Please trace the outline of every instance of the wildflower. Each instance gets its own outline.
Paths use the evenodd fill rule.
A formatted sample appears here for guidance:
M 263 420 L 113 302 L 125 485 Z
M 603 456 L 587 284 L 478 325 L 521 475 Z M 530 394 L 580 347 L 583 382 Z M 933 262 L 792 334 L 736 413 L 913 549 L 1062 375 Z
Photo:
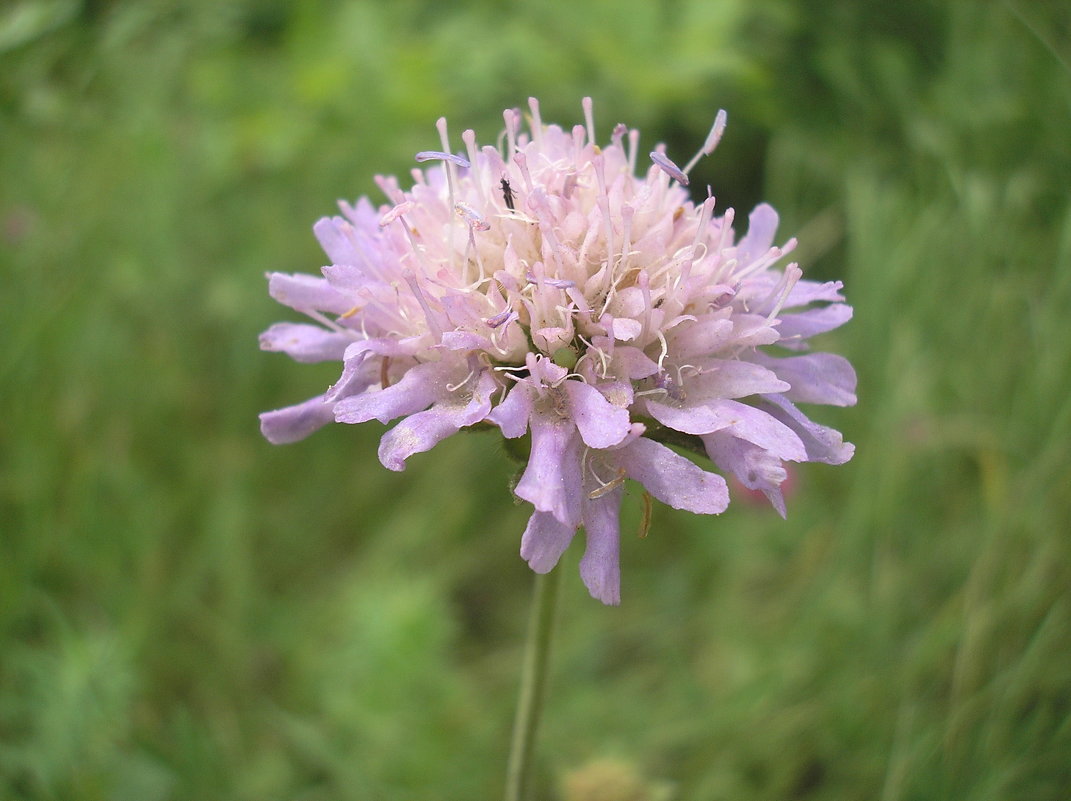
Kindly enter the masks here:
M 607 146 L 596 146 L 591 100 L 584 99 L 585 124 L 568 130 L 543 123 L 534 98 L 527 133 L 519 110 L 506 110 L 502 148 L 478 147 L 473 131 L 463 132 L 464 156 L 453 152 L 444 119 L 438 122 L 441 150 L 422 151 L 416 158 L 434 165 L 413 171 L 413 188 L 404 191 L 393 177 L 376 179 L 390 203 L 376 209 L 368 199 L 339 203 L 343 216 L 321 219 L 313 228 L 331 263 L 321 276 L 270 274 L 269 291 L 275 299 L 310 317 L 313 323 L 277 323 L 261 336 L 262 349 L 286 352 L 298 361 L 341 361 L 341 378 L 321 396 L 261 416 L 262 433 L 273 443 L 296 442 L 329 422 L 401 421 L 380 440 L 379 459 L 391 471 L 465 427 L 495 425 L 506 438 L 531 437 L 531 455 L 514 493 L 535 509 L 522 537 L 521 554 L 538 573 L 551 570 L 582 525 L 587 541 L 580 574 L 592 595 L 606 603 L 619 603 L 618 514 L 624 482 L 632 478 L 663 504 L 701 514 L 720 514 L 729 503 L 726 481 L 666 444 L 707 455 L 717 468 L 765 495 L 783 517 L 785 462 L 845 463 L 854 453 L 838 432 L 811 422 L 795 404 L 854 404 L 855 373 L 840 355 L 808 352 L 807 340 L 851 319 L 838 282 L 807 282 L 796 264 L 774 267 L 796 244 L 773 245 L 778 215 L 763 203 L 749 215 L 746 235 L 736 238 L 733 210 L 715 217 L 713 196 L 694 203 L 683 188 L 696 161 L 714 150 L 726 126 L 721 111 L 703 147 L 682 169 L 658 145 L 638 176 L 639 132 L 617 125 Z

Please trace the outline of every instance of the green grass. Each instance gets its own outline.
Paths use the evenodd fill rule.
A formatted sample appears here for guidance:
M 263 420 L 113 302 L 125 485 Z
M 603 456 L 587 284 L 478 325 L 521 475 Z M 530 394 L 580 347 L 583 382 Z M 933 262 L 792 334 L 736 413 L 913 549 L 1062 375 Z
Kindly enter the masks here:
M 1071 788 L 1071 201 L 1071 17 L 1059 2 L 993 4 L 807 2 L 423 3 L 20 2 L 0 13 L 0 745 L 0 798 L 137 801 L 173 799 L 481 799 L 501 794 L 532 577 L 516 554 L 526 515 L 506 490 L 514 467 L 493 435 L 457 436 L 393 475 L 374 458 L 381 426 L 333 427 L 297 445 L 273 449 L 258 436 L 256 413 L 309 397 L 335 378 L 332 370 L 257 351 L 256 334 L 287 313 L 267 298 L 264 271 L 315 271 L 322 259 L 309 227 L 340 198 L 374 192 L 372 174 L 407 171 L 413 152 L 435 145 L 434 119 L 493 134 L 502 108 L 539 95 L 548 119 L 579 121 L 581 95 L 594 95 L 600 131 L 624 119 L 681 153 L 697 146 L 718 106 L 731 113 L 724 143 L 696 172 L 728 207 L 774 202 L 810 276 L 844 279 L 856 319 L 825 341 L 859 368 L 859 406 L 815 413 L 858 445 L 851 464 L 802 469 L 787 521 L 738 501 L 717 520 L 657 508 L 650 537 L 623 541 L 623 606 L 609 610 L 588 598 L 566 554 L 560 629 L 537 771 L 540 798 L 597 801 L 563 794 L 563 776 L 611 757 L 679 799 L 1057 800 Z M 627 498 L 624 530 L 639 528 L 639 498 Z

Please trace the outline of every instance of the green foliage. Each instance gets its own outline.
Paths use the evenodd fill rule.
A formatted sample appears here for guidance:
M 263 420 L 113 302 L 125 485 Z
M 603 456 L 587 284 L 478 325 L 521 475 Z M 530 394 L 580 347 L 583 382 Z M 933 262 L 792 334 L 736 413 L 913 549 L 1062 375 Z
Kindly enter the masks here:
M 542 798 L 581 797 L 610 764 L 626 798 L 745 799 L 1059 799 L 1071 784 L 1071 539 L 1071 341 L 1065 312 L 1071 302 L 1070 16 L 1060 3 L 968 4 L 812 2 L 429 3 L 19 0 L 0 15 L 0 321 L 0 799 L 491 799 L 501 791 L 531 578 L 516 553 L 526 514 L 506 492 L 514 467 L 495 436 L 477 433 L 446 442 L 396 476 L 376 463 L 377 426 L 333 427 L 298 445 L 273 449 L 257 433 L 256 412 L 304 399 L 332 381 L 335 368 L 298 365 L 256 349 L 256 333 L 287 314 L 266 296 L 264 270 L 314 271 L 323 259 L 308 229 L 339 198 L 374 192 L 373 173 L 407 171 L 414 152 L 437 144 L 433 120 L 493 133 L 502 108 L 539 95 L 549 120 L 579 121 L 581 95 L 594 95 L 600 131 L 624 119 L 683 157 L 700 144 L 719 105 L 731 112 L 726 139 L 693 175 L 742 211 L 763 197 L 779 207 L 809 276 L 843 279 L 857 318 L 829 343 L 860 368 L 859 407 L 818 413 L 859 447 L 849 466 L 801 470 L 786 522 L 739 499 L 717 520 L 656 508 L 650 537 L 623 542 L 624 605 L 610 610 L 586 598 L 570 551 L 539 770 Z M 639 494 L 627 498 L 624 530 L 640 528 Z

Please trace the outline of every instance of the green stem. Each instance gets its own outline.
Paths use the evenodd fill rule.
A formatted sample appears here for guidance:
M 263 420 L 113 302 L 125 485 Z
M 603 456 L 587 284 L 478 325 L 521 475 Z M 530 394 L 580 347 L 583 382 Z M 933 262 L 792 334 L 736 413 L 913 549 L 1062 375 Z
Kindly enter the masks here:
M 508 766 L 505 801 L 524 801 L 530 776 L 536 735 L 544 699 L 549 655 L 555 619 L 560 569 L 556 569 L 547 574 L 536 574 L 533 602 L 531 611 L 518 706 L 514 726 Z

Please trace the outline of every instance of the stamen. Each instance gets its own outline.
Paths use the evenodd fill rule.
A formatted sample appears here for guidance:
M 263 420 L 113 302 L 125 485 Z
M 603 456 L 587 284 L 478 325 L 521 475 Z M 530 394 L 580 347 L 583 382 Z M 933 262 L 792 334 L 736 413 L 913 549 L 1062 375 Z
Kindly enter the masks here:
M 589 141 L 593 144 L 597 143 L 593 117 L 593 102 L 591 97 L 584 97 L 582 100 L 582 105 L 584 112 L 587 131 Z
M 455 384 L 447 384 L 446 388 L 448 392 L 454 392 L 469 382 L 476 372 L 473 368 L 464 379 Z
M 454 204 L 455 213 L 460 217 L 464 219 L 471 229 L 479 231 L 485 231 L 490 230 L 491 226 L 481 215 L 465 202 L 459 201 Z
M 381 387 L 385 389 L 390 386 L 389 376 L 388 372 L 390 363 L 390 357 L 386 356 L 381 359 L 380 374 L 380 379 Z
M 519 318 L 517 312 L 510 308 L 508 308 L 484 321 L 491 328 L 496 329 L 501 326 L 508 325 L 508 323 Z
M 626 472 L 623 468 L 619 468 L 617 476 L 609 482 L 603 482 L 592 468 L 591 474 L 602 485 L 588 494 L 588 499 L 593 500 L 597 499 L 607 494 L 623 484 L 627 476 Z
M 511 158 L 517 150 L 517 132 L 521 115 L 519 109 L 506 109 L 503 112 L 507 142 L 507 149 L 506 158 Z
M 684 173 L 688 173 L 703 156 L 711 154 L 717 146 L 727 126 L 727 115 L 726 110 L 722 109 L 718 111 L 712 127 L 703 146 L 688 163 L 684 169 Z
M 468 169 L 472 166 L 469 161 L 463 157 L 455 154 L 439 151 L 420 151 L 415 156 L 415 161 L 422 162 L 437 160 L 448 161 L 460 167 Z
M 396 205 L 382 216 L 378 223 L 380 228 L 385 228 L 403 215 L 410 212 L 415 206 L 414 202 L 406 200 Z
M 532 138 L 538 147 L 542 147 L 542 133 L 543 125 L 540 114 L 540 109 L 538 100 L 533 97 L 529 97 L 529 108 L 531 112 L 532 118 L 531 128 L 532 132 Z
M 689 182 L 688 177 L 681 169 L 660 150 L 656 150 L 649 153 L 652 162 L 683 186 L 687 186 Z
M 562 289 L 572 288 L 576 286 L 574 281 L 563 279 L 553 279 L 547 278 L 539 279 L 533 272 L 528 271 L 525 277 L 530 283 L 537 284 L 544 284 L 555 288 Z

